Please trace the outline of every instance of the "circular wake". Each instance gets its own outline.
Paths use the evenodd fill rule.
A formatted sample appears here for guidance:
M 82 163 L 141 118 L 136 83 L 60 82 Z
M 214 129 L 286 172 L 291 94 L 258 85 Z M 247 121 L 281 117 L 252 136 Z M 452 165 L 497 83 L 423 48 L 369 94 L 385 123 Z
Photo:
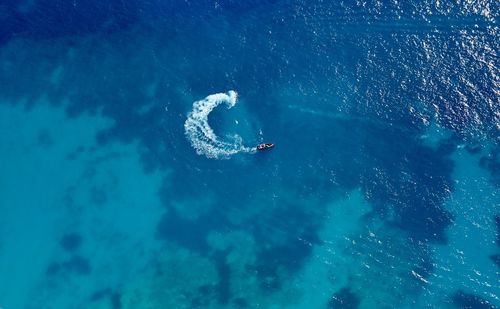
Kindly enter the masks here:
M 232 141 L 222 141 L 213 131 L 208 122 L 208 116 L 213 109 L 222 103 L 226 103 L 228 108 L 232 108 L 237 102 L 237 93 L 232 90 L 226 93 L 219 93 L 210 95 L 203 99 L 193 103 L 193 108 L 184 124 L 185 130 L 185 134 L 193 147 L 199 155 L 204 155 L 209 158 L 226 158 L 237 153 L 245 152 L 250 153 L 256 151 L 252 148 L 243 146 L 241 137 L 237 135 L 231 137 Z

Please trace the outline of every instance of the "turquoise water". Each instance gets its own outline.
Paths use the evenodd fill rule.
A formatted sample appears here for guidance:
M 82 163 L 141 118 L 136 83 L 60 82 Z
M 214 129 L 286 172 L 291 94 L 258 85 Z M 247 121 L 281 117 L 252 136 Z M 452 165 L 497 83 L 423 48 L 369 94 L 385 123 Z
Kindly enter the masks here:
M 31 0 L 2 2 L 0 12 L 0 308 L 500 308 L 500 190 L 498 21 L 499 3 L 492 1 L 448 3 L 367 1 L 331 3 L 323 1 L 172 2 L 164 1 L 95 2 Z M 276 143 L 272 150 L 256 151 L 255 145 L 266 142 Z

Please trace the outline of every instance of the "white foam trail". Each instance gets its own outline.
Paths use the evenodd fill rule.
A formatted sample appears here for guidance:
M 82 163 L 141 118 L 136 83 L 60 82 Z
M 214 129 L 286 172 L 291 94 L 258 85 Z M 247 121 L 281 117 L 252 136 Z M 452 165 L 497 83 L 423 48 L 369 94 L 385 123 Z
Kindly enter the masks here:
M 234 154 L 244 152 L 251 153 L 256 152 L 254 148 L 247 147 L 243 146 L 242 139 L 238 134 L 231 137 L 231 142 L 227 141 L 222 141 L 213 131 L 208 122 L 208 116 L 212 110 L 220 104 L 225 103 L 229 109 L 236 105 L 237 101 L 237 93 L 232 90 L 226 93 L 219 93 L 210 95 L 203 99 L 193 103 L 193 108 L 184 124 L 185 130 L 185 134 L 193 147 L 199 155 L 204 155 L 209 158 L 213 158 L 218 159 L 223 158 L 227 158 Z

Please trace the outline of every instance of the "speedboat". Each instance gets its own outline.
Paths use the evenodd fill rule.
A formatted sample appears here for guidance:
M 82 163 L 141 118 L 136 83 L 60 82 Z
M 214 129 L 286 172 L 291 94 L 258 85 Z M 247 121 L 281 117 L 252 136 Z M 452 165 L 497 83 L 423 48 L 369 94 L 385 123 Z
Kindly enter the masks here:
M 259 150 L 264 150 L 269 149 L 274 147 L 274 144 L 272 143 L 262 143 L 264 144 L 260 144 L 256 146 L 256 149 Z

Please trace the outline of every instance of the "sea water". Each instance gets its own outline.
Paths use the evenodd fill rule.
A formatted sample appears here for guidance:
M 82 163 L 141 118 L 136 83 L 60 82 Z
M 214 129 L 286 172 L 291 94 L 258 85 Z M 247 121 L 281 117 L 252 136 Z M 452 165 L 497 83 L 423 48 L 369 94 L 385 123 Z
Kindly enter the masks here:
M 0 2 L 0 308 L 495 308 L 500 306 L 500 138 L 498 1 L 480 1 L 262 1 L 79 1 L 26 0 Z M 275 143 L 273 150 L 255 151 L 257 143 Z

